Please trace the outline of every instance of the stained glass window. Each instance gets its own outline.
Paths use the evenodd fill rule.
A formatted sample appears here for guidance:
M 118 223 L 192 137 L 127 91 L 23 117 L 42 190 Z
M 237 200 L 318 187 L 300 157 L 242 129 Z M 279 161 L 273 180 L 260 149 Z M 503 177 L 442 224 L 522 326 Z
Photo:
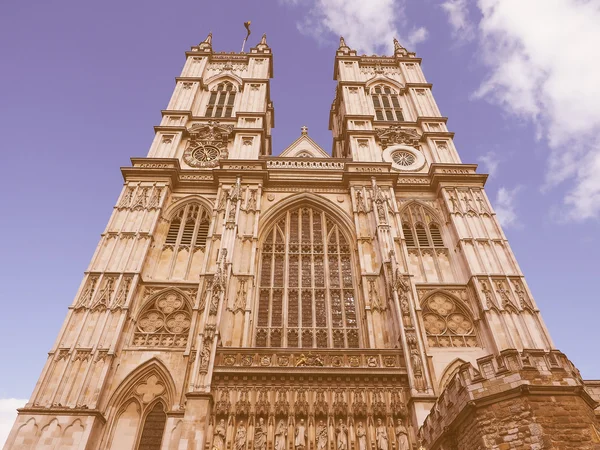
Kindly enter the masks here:
M 323 211 L 310 207 L 299 207 L 286 213 L 284 218 L 275 224 L 269 231 L 261 249 L 256 337 L 256 346 L 316 348 L 355 348 L 359 347 L 358 326 L 354 280 L 352 271 L 351 248 L 347 239 L 335 222 Z

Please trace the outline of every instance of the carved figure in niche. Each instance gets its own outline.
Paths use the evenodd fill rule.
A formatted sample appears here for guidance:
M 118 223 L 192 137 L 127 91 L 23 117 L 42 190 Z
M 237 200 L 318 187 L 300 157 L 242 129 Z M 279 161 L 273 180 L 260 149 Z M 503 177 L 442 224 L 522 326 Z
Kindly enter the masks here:
M 380 222 L 384 224 L 388 222 L 386 220 L 385 207 L 383 202 L 377 202 L 376 204 L 378 217 Z
M 320 420 L 316 428 L 316 444 L 317 450 L 326 450 L 327 446 L 328 434 L 327 428 L 323 421 L 324 420 Z
M 456 212 L 460 210 L 457 199 L 452 195 L 450 195 L 450 200 L 452 205 L 453 211 L 451 212 Z
M 348 450 L 348 441 L 347 428 L 342 419 L 339 419 L 338 426 L 336 427 L 337 441 L 337 450 Z
M 283 419 L 280 419 L 277 426 L 275 433 L 275 446 L 274 450 L 285 450 L 286 448 L 287 428 Z
M 361 190 L 357 190 L 356 193 L 357 212 L 360 213 L 366 213 L 368 212 L 364 201 L 363 194 Z
M 402 314 L 403 322 L 404 327 L 412 327 L 412 321 L 410 315 L 410 310 L 409 306 L 408 301 L 405 295 L 403 295 L 400 301 L 401 310 Z
M 243 422 L 240 422 L 240 423 L 237 428 L 235 440 L 235 450 L 243 450 L 245 449 L 246 441 L 246 427 L 245 427 Z
M 219 211 L 225 209 L 225 202 L 228 196 L 228 192 L 227 190 L 223 190 L 218 202 L 217 209 Z
M 260 417 L 258 424 L 255 426 L 254 435 L 254 450 L 265 450 L 266 448 L 267 432 L 267 428 L 264 422 L 264 418 Z
M 305 424 L 304 419 L 301 419 L 299 424 L 295 427 L 295 438 L 294 445 L 296 450 L 304 450 L 306 446 L 306 428 Z
M 255 211 L 257 207 L 257 200 L 256 196 L 257 194 L 257 190 L 250 190 L 250 195 L 247 203 L 246 210 L 249 211 Z
M 215 428 L 213 436 L 213 450 L 225 450 L 225 439 L 226 433 L 225 420 L 221 419 L 219 423 Z
M 200 357 L 200 367 L 202 370 L 206 370 L 208 368 L 210 357 L 211 352 L 210 345 L 207 341 L 202 350 Z
M 357 428 L 356 432 L 356 436 L 358 443 L 358 450 L 367 450 L 366 430 L 365 429 L 362 422 L 359 422 Z
M 388 450 L 388 440 L 387 429 L 383 423 L 381 418 L 377 419 L 376 436 L 377 450 Z
M 397 444 L 397 450 L 409 450 L 409 446 L 408 433 L 407 428 L 403 424 L 400 418 L 397 421 L 397 425 L 395 429 L 396 438 Z
M 423 391 L 425 388 L 423 381 L 423 366 L 422 361 L 420 357 L 416 348 L 411 349 L 411 359 L 415 381 L 416 387 L 418 391 Z
M 228 217 L 227 221 L 229 222 L 233 222 L 235 221 L 236 209 L 235 205 L 233 203 L 230 208 Z

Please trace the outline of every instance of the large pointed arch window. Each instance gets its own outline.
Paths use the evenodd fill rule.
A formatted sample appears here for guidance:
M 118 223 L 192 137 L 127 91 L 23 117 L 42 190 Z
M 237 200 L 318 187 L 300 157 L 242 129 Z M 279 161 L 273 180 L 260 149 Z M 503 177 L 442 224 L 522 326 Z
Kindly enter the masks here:
M 378 85 L 371 89 L 371 95 L 375 111 L 376 120 L 381 121 L 405 121 L 404 116 L 400 105 L 399 96 L 397 92 L 389 87 L 382 85 Z
M 217 87 L 211 92 L 206 112 L 206 117 L 225 118 L 232 117 L 236 94 L 236 88 L 231 82 L 227 81 L 217 84 Z
M 258 347 L 347 348 L 359 348 L 357 311 L 355 298 L 356 292 L 353 280 L 350 245 L 334 220 L 324 212 L 314 207 L 300 207 L 291 210 L 270 229 L 262 245 L 256 334 L 255 341 Z

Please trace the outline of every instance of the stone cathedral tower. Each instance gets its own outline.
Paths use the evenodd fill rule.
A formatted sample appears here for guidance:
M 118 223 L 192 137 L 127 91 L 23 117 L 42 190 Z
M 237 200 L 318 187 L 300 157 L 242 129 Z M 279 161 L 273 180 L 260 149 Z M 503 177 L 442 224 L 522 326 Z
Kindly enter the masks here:
M 599 426 L 595 413 L 600 383 L 584 383 L 570 361 L 553 346 L 542 319 L 483 188 L 487 175 L 477 174 L 475 165 L 462 163 L 415 54 L 395 42 L 394 56 L 360 56 L 342 40 L 334 61 L 335 94 L 328 123 L 334 135 L 331 157 L 302 130 L 298 139 L 274 158 L 271 141 L 274 113 L 269 91 L 274 59 L 265 37 L 247 53 L 215 53 L 210 37 L 190 50 L 147 157 L 132 159 L 132 166 L 122 169 L 125 185 L 29 402 L 20 412 L 4 449 L 69 450 L 307 450 L 510 449 L 592 449 L 600 446 Z

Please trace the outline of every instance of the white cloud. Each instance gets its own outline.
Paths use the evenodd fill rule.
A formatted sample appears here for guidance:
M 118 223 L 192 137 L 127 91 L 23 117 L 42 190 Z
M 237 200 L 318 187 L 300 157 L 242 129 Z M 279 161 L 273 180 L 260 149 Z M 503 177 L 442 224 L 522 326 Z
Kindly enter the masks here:
M 495 152 L 491 151 L 477 158 L 483 164 L 484 168 L 483 168 L 485 172 L 489 173 L 489 175 L 494 176 L 496 173 L 499 165 L 501 161 Z
M 515 210 L 516 196 L 520 189 L 520 185 L 512 189 L 502 187 L 498 190 L 494 204 L 494 208 L 498 219 L 503 228 L 520 226 L 519 225 L 517 214 Z
M 440 6 L 445 10 L 448 15 L 448 19 L 453 31 L 455 37 L 461 40 L 471 40 L 474 36 L 474 28 L 468 17 L 468 4 L 467 0 L 447 0 Z
M 8 399 L 0 399 L 0 447 L 3 447 L 13 425 L 17 415 L 16 409 L 22 407 L 27 403 L 27 399 L 18 399 L 10 398 Z
M 404 15 L 404 0 L 279 0 L 283 3 L 295 6 L 300 6 L 307 9 L 307 14 L 298 24 L 298 29 L 303 33 L 323 42 L 337 40 L 340 36 L 344 36 L 348 45 L 360 53 L 372 54 L 376 53 L 391 54 L 393 50 L 393 37 L 397 38 L 410 49 L 427 38 L 427 30 L 422 27 L 415 27 L 409 30 L 407 21 Z M 397 25 L 402 25 L 402 29 L 407 30 L 408 34 L 404 35 L 398 31 Z
M 477 0 L 482 17 L 479 27 L 485 64 L 489 67 L 489 75 L 476 92 L 476 96 L 487 99 L 511 113 L 534 123 L 539 137 L 545 140 L 551 149 L 546 175 L 546 188 L 550 188 L 567 181 L 568 192 L 563 200 L 563 215 L 572 220 L 581 220 L 600 216 L 600 180 L 598 176 L 600 165 L 600 98 L 600 59 L 596 57 L 600 40 L 600 2 L 591 0 Z

